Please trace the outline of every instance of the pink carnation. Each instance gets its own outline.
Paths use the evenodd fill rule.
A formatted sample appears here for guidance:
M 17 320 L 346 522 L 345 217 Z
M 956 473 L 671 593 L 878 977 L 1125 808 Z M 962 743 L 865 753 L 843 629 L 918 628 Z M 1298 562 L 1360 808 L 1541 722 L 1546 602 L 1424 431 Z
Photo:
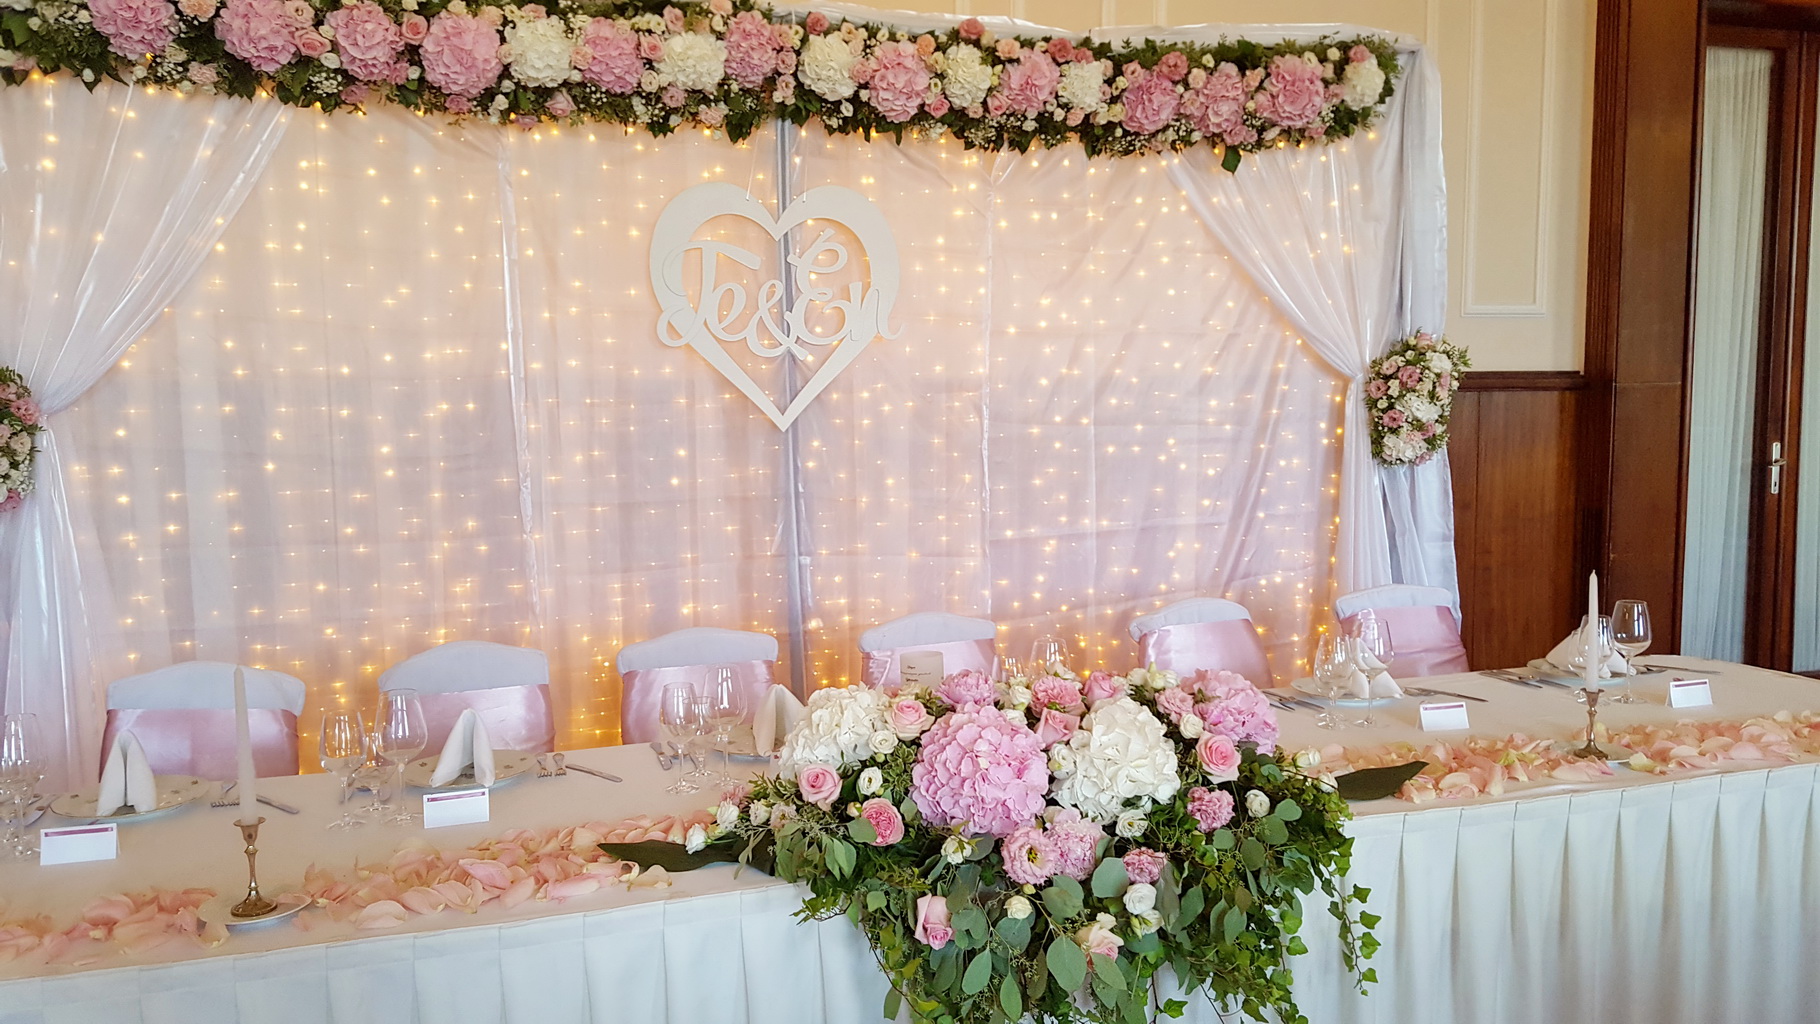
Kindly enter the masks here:
M 1259 115 L 1285 128 L 1304 128 L 1318 121 L 1325 107 L 1327 92 L 1321 68 L 1295 55 L 1279 55 L 1271 60 L 1268 76 L 1261 91 L 1256 96 L 1256 110 Z
M 995 688 L 991 680 L 982 672 L 975 670 L 966 670 L 947 676 L 937 688 L 937 695 L 954 708 L 969 705 L 989 705 L 994 702 Z
M 1053 708 L 1063 711 L 1078 714 L 1085 710 L 1081 688 L 1075 681 L 1050 675 L 1039 678 L 1032 688 L 1031 706 L 1035 708 Z
M 1039 50 L 1024 50 L 1015 64 L 1008 65 L 1003 73 L 1000 90 L 1009 110 L 1028 115 L 1039 114 L 1055 98 L 1060 79 L 1060 70 L 1047 54 Z
M 872 825 L 877 835 L 870 845 L 881 847 L 893 845 L 901 840 L 905 833 L 905 826 L 901 814 L 889 800 L 881 797 L 876 797 L 866 801 L 861 807 L 860 817 Z
M 1223 136 L 1227 141 L 1237 143 L 1252 141 L 1255 136 L 1241 140 L 1236 133 L 1247 132 L 1243 120 L 1244 109 L 1248 97 L 1242 77 L 1234 64 L 1227 62 L 1220 65 L 1184 95 L 1180 111 L 1203 136 Z
M 1046 757 L 1034 733 L 1022 723 L 1013 723 L 992 707 L 959 710 L 945 717 L 925 733 L 912 776 L 912 797 L 923 816 L 933 827 L 961 826 L 967 834 L 1003 836 L 1033 820 L 1042 810 L 1050 779 Z
M 1210 832 L 1227 824 L 1234 815 L 1235 802 L 1231 794 L 1223 789 L 1210 789 L 1203 787 L 1193 787 L 1188 794 L 1187 808 L 1190 815 L 1196 820 L 1198 829 L 1203 832 Z
M 805 23 L 805 30 L 812 35 L 820 35 L 828 30 L 830 23 L 828 17 L 820 11 L 813 11 L 807 17 Z
M 1158 693 L 1156 697 L 1156 705 L 1159 710 L 1165 713 L 1170 721 L 1178 721 L 1183 715 L 1192 713 L 1195 703 L 1193 695 L 1180 687 L 1171 687 Z
M 501 43 L 498 31 L 484 20 L 474 16 L 453 14 L 445 11 L 433 17 L 421 49 L 422 64 L 427 82 L 451 96 L 471 99 L 497 82 L 503 68 L 499 53 Z
M 1170 51 L 1162 56 L 1156 63 L 1154 70 L 1158 73 L 1172 82 L 1179 82 L 1187 75 L 1189 67 L 1187 57 L 1179 51 Z
M 620 29 L 612 20 L 596 16 L 583 31 L 580 45 L 590 53 L 591 59 L 581 67 L 584 80 L 611 93 L 622 95 L 630 94 L 638 88 L 646 64 L 639 52 L 639 41 L 636 33 Z
M 1000 852 L 1007 876 L 1019 884 L 1040 885 L 1047 883 L 1059 867 L 1056 851 L 1048 836 L 1039 828 L 1028 825 L 1017 829 L 1002 841 Z
M 726 74 L 745 88 L 756 88 L 776 69 L 778 44 L 778 38 L 765 14 L 755 11 L 744 11 L 732 19 L 728 26 L 724 39 L 727 47 Z
M 296 35 L 300 26 L 282 0 L 228 0 L 215 22 L 215 33 L 230 53 L 262 72 L 270 74 L 282 67 L 298 54 Z
M 1167 856 L 1151 848 L 1140 847 L 1127 852 L 1122 859 L 1129 880 L 1134 883 L 1154 884 L 1160 879 L 1163 869 L 1167 862 Z
M 870 102 L 888 120 L 895 122 L 907 121 L 918 113 L 928 88 L 930 74 L 914 44 L 907 41 L 880 43 L 873 57 L 864 62 L 869 80 Z
M 1059 64 L 1070 62 L 1074 59 L 1074 47 L 1071 41 L 1062 37 L 1054 37 L 1047 43 L 1045 50 L 1051 58 Z
M 979 40 L 982 36 L 984 31 L 983 23 L 976 17 L 969 17 L 958 26 L 958 34 L 964 40 L 971 42 Z
M 10 402 L 10 411 L 26 425 L 34 425 L 38 423 L 41 417 L 41 410 L 35 400 L 29 397 L 21 397 Z
M 325 23 L 333 30 L 335 46 L 341 58 L 342 67 L 356 78 L 368 82 L 402 82 L 409 69 L 408 63 L 398 59 L 404 40 L 402 31 L 379 5 L 368 0 L 332 11 L 324 17 Z
M 174 40 L 176 33 L 175 10 L 167 0 L 91 0 L 89 7 L 93 27 L 108 38 L 110 48 L 114 53 L 135 60 L 148 54 L 161 52 Z
M 1123 124 L 1128 131 L 1139 134 L 1149 134 L 1167 126 L 1175 117 L 1179 109 L 1181 98 L 1174 83 L 1162 74 L 1150 74 L 1126 89 L 1121 98 L 1125 110 Z
M 1078 810 L 1070 808 L 1052 810 L 1047 832 L 1057 857 L 1057 873 L 1079 880 L 1087 879 L 1098 865 L 1098 843 L 1106 836 L 1101 825 L 1082 818 Z

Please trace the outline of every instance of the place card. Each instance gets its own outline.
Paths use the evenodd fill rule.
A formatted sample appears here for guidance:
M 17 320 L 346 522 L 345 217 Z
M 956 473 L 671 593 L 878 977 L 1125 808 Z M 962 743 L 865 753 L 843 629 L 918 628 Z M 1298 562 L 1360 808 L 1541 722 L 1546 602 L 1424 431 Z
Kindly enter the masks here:
M 1704 678 L 1672 679 L 1668 686 L 1668 706 L 1678 708 L 1709 706 L 1713 703 L 1709 680 Z
M 489 792 L 484 786 L 466 789 L 430 793 L 423 795 L 423 824 L 426 829 L 466 824 L 483 823 L 490 820 L 490 805 Z
M 44 829 L 40 831 L 40 865 L 50 865 L 112 860 L 118 856 L 117 824 L 107 823 Z
M 1421 724 L 1424 731 L 1456 731 L 1470 729 L 1466 701 L 1423 703 L 1420 707 Z
M 900 680 L 906 686 L 918 686 L 935 689 L 943 682 L 944 662 L 943 654 L 938 651 L 907 651 L 900 656 Z

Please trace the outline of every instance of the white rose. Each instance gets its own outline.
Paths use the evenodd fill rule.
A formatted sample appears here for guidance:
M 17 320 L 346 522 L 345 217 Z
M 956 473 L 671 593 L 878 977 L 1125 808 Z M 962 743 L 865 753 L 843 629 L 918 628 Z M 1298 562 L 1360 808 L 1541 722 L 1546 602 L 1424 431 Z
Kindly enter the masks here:
M 1294 755 L 1293 762 L 1298 768 L 1309 769 L 1317 767 L 1321 764 L 1322 758 L 1319 750 L 1315 748 L 1305 748 Z
M 881 792 L 883 787 L 882 772 L 876 767 L 869 767 L 860 774 L 857 783 L 857 790 L 861 795 L 872 796 Z
M 1271 808 L 1271 802 L 1268 796 L 1260 790 L 1252 789 L 1245 794 L 1245 804 L 1247 813 L 1253 817 L 1262 817 L 1267 815 Z
M 1127 911 L 1135 916 L 1150 912 L 1155 906 L 1157 895 L 1155 887 L 1147 883 L 1131 883 L 1123 895 L 1123 903 Z
M 1008 709 L 1024 709 L 1029 705 L 1032 695 L 1030 687 L 1014 682 L 1001 686 L 1001 706 Z
M 1022 920 L 1031 916 L 1033 912 L 1033 906 L 1027 898 L 1021 895 L 1014 895 L 1006 901 L 1005 908 L 1006 916 L 1013 920 Z
M 1437 373 L 1448 372 L 1454 368 L 1450 358 L 1443 353 L 1435 352 L 1429 356 L 1429 367 Z
M 762 801 L 755 801 L 748 807 L 748 819 L 752 825 L 762 825 L 767 823 L 771 809 Z
M 825 100 L 843 100 L 852 95 L 858 87 L 850 72 L 859 59 L 840 37 L 832 35 L 810 37 L 804 45 L 798 62 L 797 77 L 799 81 Z
M 1348 64 L 1342 78 L 1342 101 L 1356 110 L 1374 105 L 1381 98 L 1386 76 L 1375 60 Z
M 944 92 L 953 105 L 962 109 L 983 103 L 992 86 L 992 70 L 979 49 L 969 43 L 961 42 L 949 47 L 942 55 L 941 67 Z
M 657 73 L 671 83 L 686 89 L 705 91 L 717 88 L 724 74 L 727 49 L 725 42 L 711 35 L 691 32 L 670 37 L 664 41 L 664 56 L 654 65 Z
M 894 731 L 887 729 L 872 731 L 869 738 L 869 745 L 872 752 L 878 755 L 890 754 L 899 744 L 898 738 Z
M 707 834 L 702 824 L 691 825 L 686 834 L 684 845 L 687 852 L 693 853 L 702 850 L 707 844 Z
M 1198 739 L 1203 734 L 1205 726 L 1203 721 L 1196 713 L 1190 712 L 1183 715 L 1179 725 L 1179 729 L 1184 738 L 1191 740 Z
M 1140 837 L 1147 828 L 1148 822 L 1142 813 L 1137 811 L 1127 811 L 1120 814 L 1117 819 L 1115 830 L 1118 836 L 1128 839 L 1134 839 Z
M 739 807 L 730 801 L 724 801 L 717 807 L 716 822 L 721 829 L 731 828 L 740 821 L 741 815 Z

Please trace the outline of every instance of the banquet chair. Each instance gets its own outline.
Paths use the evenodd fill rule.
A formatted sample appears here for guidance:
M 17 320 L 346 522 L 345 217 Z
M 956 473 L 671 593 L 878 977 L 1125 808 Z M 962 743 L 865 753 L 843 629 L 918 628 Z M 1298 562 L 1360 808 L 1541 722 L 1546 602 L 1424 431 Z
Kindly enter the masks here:
M 1390 668 L 1397 676 L 1414 677 L 1466 672 L 1470 670 L 1460 631 L 1460 621 L 1452 606 L 1453 594 L 1442 588 L 1401 584 L 1370 588 L 1345 595 L 1335 600 L 1334 611 L 1343 628 L 1349 626 L 1362 610 L 1371 609 L 1389 628 L 1394 655 Z
M 1246 608 L 1236 602 L 1214 598 L 1190 598 L 1134 618 L 1128 627 L 1132 637 L 1138 644 L 1144 665 L 1188 675 L 1201 671 L 1233 671 L 1261 688 L 1274 685 L 1266 654 Z
M 101 753 L 104 762 L 119 735 L 129 732 L 139 741 L 154 774 L 190 775 L 218 782 L 237 778 L 237 731 L 233 682 L 235 665 L 221 661 L 188 661 L 119 679 L 108 686 L 106 718 Z M 305 701 L 305 685 L 293 676 L 272 670 L 245 668 L 251 742 L 257 774 L 262 777 L 299 774 L 299 750 L 297 722 Z
M 407 688 L 417 691 L 428 737 L 424 750 L 432 754 L 440 750 L 463 711 L 472 709 L 485 727 L 490 744 L 495 750 L 545 752 L 554 749 L 554 727 L 547 655 L 543 651 L 483 641 L 453 641 L 424 651 L 388 667 L 378 678 L 380 692 Z
M 711 627 L 690 627 L 624 646 L 617 656 L 617 667 L 622 679 L 622 743 L 646 743 L 658 738 L 658 715 L 662 691 L 667 684 L 682 683 L 702 691 L 711 671 L 723 667 L 732 670 L 735 680 L 745 689 L 747 715 L 755 711 L 774 682 L 778 643 L 773 635 Z
M 864 658 L 862 677 L 868 686 L 894 688 L 901 683 L 900 656 L 911 651 L 934 651 L 943 654 L 943 676 L 966 670 L 990 673 L 994 667 L 997 627 L 989 620 L 939 612 L 926 612 L 912 614 L 878 625 L 862 633 L 858 644 Z

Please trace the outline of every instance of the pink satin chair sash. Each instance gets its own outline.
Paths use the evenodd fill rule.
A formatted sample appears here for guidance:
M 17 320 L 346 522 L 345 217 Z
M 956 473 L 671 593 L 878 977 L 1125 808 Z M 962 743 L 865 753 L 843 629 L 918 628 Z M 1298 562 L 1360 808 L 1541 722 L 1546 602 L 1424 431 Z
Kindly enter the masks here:
M 1450 608 L 1438 606 L 1374 608 L 1374 613 L 1389 626 L 1394 654 L 1390 667 L 1396 677 L 1405 678 L 1470 672 L 1457 622 Z M 1352 617 L 1342 621 L 1342 626 L 1350 626 Z
M 553 709 L 548 684 L 506 686 L 444 693 L 419 693 L 419 701 L 423 710 L 428 738 L 424 753 L 433 756 L 439 753 L 463 710 L 473 709 L 486 729 L 489 742 L 495 750 L 547 752 L 554 749 Z
M 225 781 L 237 778 L 237 728 L 233 708 L 208 708 L 200 709 L 111 709 L 107 712 L 102 747 L 104 761 L 119 734 L 130 731 L 140 743 L 155 774 L 191 775 L 208 780 Z M 299 774 L 297 716 L 288 710 L 255 708 L 249 711 L 249 723 L 256 773 L 263 777 Z
M 662 690 L 670 683 L 686 684 L 706 694 L 704 685 L 712 669 L 723 667 L 732 669 L 736 681 L 745 688 L 748 717 L 757 710 L 766 693 L 775 681 L 775 662 L 767 660 L 676 666 L 627 671 L 622 674 L 622 743 L 647 743 L 658 738 L 658 719 Z
M 993 672 L 996 649 L 993 640 L 976 640 L 925 644 L 916 644 L 864 653 L 863 680 L 868 686 L 894 688 L 901 684 L 899 660 L 903 652 L 934 651 L 942 654 L 944 677 L 967 669 L 988 673 Z
M 1264 649 L 1251 622 L 1238 619 L 1216 622 L 1192 623 L 1160 627 L 1142 635 L 1138 640 L 1143 664 L 1187 676 L 1200 671 L 1233 671 L 1262 689 L 1274 685 Z

